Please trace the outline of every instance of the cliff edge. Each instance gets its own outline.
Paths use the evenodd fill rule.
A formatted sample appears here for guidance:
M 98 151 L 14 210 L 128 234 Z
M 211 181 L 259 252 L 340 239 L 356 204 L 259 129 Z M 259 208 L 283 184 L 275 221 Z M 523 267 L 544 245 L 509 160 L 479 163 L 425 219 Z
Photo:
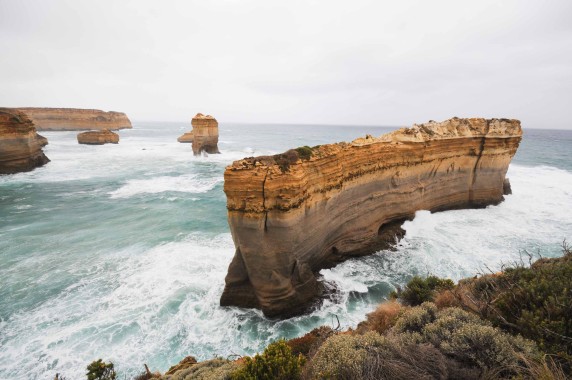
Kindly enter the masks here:
M 508 166 L 520 143 L 522 132 L 519 120 L 474 118 L 468 119 L 455 118 L 442 122 L 430 122 L 400 129 L 376 138 L 368 136 L 350 142 L 299 148 L 275 156 L 253 157 L 237 161 L 226 168 L 224 188 L 227 198 L 228 219 L 236 250 L 225 280 L 226 284 L 220 301 L 221 305 L 259 308 L 268 316 L 285 316 L 302 312 L 320 294 L 320 285 L 316 277 L 319 270 L 330 267 L 350 257 L 373 253 L 394 240 L 395 228 L 419 210 L 441 211 L 450 209 L 483 207 L 503 201 L 503 186 Z
M 48 144 L 47 139 L 37 134 L 33 123 L 24 113 L 14 109 L 0 108 L 0 174 L 10 174 L 32 170 L 49 162 L 49 159 L 43 154 L 42 147 Z
M 112 111 L 106 112 L 101 110 L 91 109 L 57 108 L 40 108 L 26 107 L 28 108 L 17 108 L 26 114 L 31 119 L 38 130 L 57 131 L 94 130 L 102 130 L 107 129 L 112 130 L 127 129 L 132 128 L 131 122 L 125 113 Z

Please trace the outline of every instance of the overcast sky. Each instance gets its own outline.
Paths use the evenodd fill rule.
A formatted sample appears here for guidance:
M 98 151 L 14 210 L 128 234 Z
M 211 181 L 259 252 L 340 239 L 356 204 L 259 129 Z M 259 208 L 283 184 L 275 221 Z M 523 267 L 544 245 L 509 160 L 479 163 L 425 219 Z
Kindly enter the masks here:
M 34 106 L 96 108 L 126 112 L 132 120 L 188 121 L 197 111 L 212 114 L 221 122 L 313 123 L 355 125 L 403 125 L 458 116 L 504 117 L 521 119 L 525 128 L 572 128 L 572 0 L 532 1 L 426 1 L 369 1 L 251 0 L 201 1 L 0 0 L 0 106 Z

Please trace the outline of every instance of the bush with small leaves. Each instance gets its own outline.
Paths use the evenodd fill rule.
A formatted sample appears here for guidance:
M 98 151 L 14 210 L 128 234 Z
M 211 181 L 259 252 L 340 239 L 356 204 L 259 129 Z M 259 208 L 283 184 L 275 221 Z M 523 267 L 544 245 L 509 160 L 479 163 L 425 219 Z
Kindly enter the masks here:
M 399 290 L 394 296 L 402 300 L 406 305 L 415 306 L 422 304 L 424 302 L 433 301 L 437 292 L 453 288 L 454 284 L 452 280 L 448 279 L 442 279 L 435 276 L 430 276 L 424 279 L 418 276 L 414 276 L 407 284 L 403 290 Z
M 114 364 L 110 362 L 110 363 L 103 362 L 101 358 L 96 361 L 94 361 L 87 366 L 87 380 L 116 380 L 116 373 L 114 369 Z
M 165 380 L 231 380 L 231 374 L 238 368 L 238 364 L 236 362 L 220 358 L 214 358 L 216 359 L 207 360 L 182 369 L 168 375 L 165 375 L 160 379 Z
M 434 321 L 437 313 L 437 307 L 432 303 L 427 302 L 418 306 L 407 309 L 402 313 L 396 321 L 392 331 L 397 333 L 406 332 L 421 332 L 425 325 Z
M 368 350 L 389 345 L 384 337 L 375 332 L 369 332 L 363 335 L 335 335 L 326 340 L 318 350 L 307 368 L 307 373 L 305 377 L 316 379 L 344 379 L 357 378 L 352 375 L 361 375 L 368 355 Z
M 311 148 L 308 146 L 303 146 L 295 149 L 297 152 L 301 160 L 309 160 L 312 156 L 313 155 L 312 148 Z
M 303 355 L 295 356 L 292 353 L 290 348 L 283 339 L 269 345 L 262 354 L 257 354 L 253 359 L 249 357 L 245 358 L 245 364 L 231 374 L 231 380 L 295 380 L 300 378 L 301 368 L 305 363 L 305 359 Z
M 535 347 L 533 343 L 520 338 L 515 338 L 494 327 L 471 323 L 465 323 L 453 332 L 448 340 L 442 341 L 440 347 L 443 352 L 463 362 L 475 365 L 483 369 L 499 369 L 505 371 L 515 371 L 519 363 L 520 355 L 524 355 L 528 357 L 534 357 L 535 353 Z

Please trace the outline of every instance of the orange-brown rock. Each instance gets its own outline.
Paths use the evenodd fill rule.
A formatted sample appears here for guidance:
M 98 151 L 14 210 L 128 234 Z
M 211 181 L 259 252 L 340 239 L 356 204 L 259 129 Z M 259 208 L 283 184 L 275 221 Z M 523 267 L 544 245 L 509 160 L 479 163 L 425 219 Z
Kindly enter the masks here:
M 50 162 L 41 149 L 48 143 L 46 138 L 37 134 L 34 126 L 32 122 L 24 113 L 14 109 L 4 108 L 0 108 L 0 174 L 10 174 L 20 172 L 29 171 Z
M 187 132 L 180 136 L 177 140 L 178 142 L 183 143 L 192 143 L 193 141 L 193 132 L 191 131 L 192 132 Z
M 101 131 L 91 131 L 79 133 L 77 136 L 78 143 L 82 144 L 99 145 L 110 143 L 117 144 L 119 141 L 119 136 L 118 134 L 108 130 L 103 130 Z
M 373 253 L 386 245 L 402 222 L 413 217 L 417 210 L 439 211 L 452 209 L 482 207 L 503 201 L 503 184 L 509 164 L 518 147 L 522 133 L 519 121 L 506 119 L 454 118 L 443 122 L 431 122 L 395 131 L 377 138 L 367 136 L 350 142 L 291 150 L 281 155 L 242 159 L 226 167 L 224 188 L 227 198 L 228 219 L 236 249 L 225 280 L 226 284 L 220 301 L 222 306 L 260 307 L 266 316 L 285 316 L 303 311 L 319 294 L 321 288 L 316 276 L 318 272 L 350 257 Z
M 107 129 L 114 130 L 132 128 L 131 122 L 125 113 L 112 111 L 106 112 L 101 110 L 89 109 L 57 108 L 37 108 L 30 107 L 26 108 L 18 108 L 30 117 L 38 130 L 58 131 L 91 130 L 100 130 Z
M 218 123 L 216 119 L 209 115 L 204 115 L 199 113 L 192 119 L 191 123 L 193 128 L 191 133 L 193 134 L 192 147 L 194 155 L 200 155 L 203 151 L 210 154 L 215 153 L 220 153 L 218 149 L 218 139 L 219 135 L 218 130 Z

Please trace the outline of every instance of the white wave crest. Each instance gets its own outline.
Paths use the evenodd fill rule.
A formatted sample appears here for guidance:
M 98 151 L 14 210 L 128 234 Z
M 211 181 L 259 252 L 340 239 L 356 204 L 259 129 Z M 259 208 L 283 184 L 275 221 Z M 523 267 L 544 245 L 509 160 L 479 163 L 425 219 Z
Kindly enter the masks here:
M 127 198 L 141 194 L 149 193 L 154 194 L 166 192 L 201 193 L 205 193 L 213 189 L 218 184 L 224 180 L 220 177 L 214 178 L 201 178 L 197 175 L 181 175 L 179 176 L 159 176 L 146 179 L 135 179 L 127 181 L 123 186 L 116 190 L 109 192 L 110 197 L 114 199 L 119 198 Z

